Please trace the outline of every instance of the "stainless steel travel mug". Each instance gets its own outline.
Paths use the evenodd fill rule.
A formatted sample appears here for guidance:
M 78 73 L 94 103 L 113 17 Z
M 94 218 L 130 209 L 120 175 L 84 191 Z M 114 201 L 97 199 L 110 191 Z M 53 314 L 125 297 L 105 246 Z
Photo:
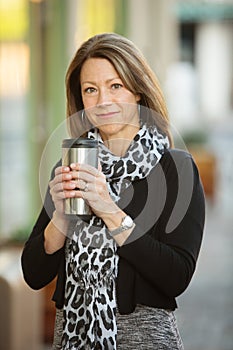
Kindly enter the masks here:
M 71 163 L 77 163 L 88 164 L 96 168 L 98 167 L 98 141 L 96 140 L 85 138 L 80 138 L 76 139 L 64 139 L 62 143 L 62 166 L 70 166 Z M 92 211 L 86 202 L 83 198 L 69 198 L 65 200 L 65 214 L 70 215 L 76 216 L 80 216 L 84 219 L 88 218 L 92 215 Z

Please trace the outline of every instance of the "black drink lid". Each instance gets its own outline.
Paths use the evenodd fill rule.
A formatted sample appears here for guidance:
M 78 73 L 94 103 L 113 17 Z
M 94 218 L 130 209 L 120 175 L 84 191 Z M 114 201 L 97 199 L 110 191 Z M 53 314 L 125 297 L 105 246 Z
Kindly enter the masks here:
M 98 141 L 93 139 L 85 138 L 78 138 L 76 139 L 72 138 L 70 139 L 64 139 L 62 142 L 62 148 L 96 148 L 98 145 Z

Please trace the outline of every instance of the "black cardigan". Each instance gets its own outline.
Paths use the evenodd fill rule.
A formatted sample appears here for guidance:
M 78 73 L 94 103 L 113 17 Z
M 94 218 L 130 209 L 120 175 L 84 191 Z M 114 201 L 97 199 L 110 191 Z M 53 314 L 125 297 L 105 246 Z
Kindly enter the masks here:
M 190 154 L 186 152 L 174 149 L 165 152 L 160 161 L 151 172 L 147 178 L 133 182 L 131 186 L 123 193 L 119 206 L 128 214 L 133 217 L 136 224 L 135 228 L 123 246 L 117 248 L 119 259 L 118 274 L 116 288 L 117 302 L 120 313 L 125 314 L 132 312 L 137 304 L 142 304 L 155 307 L 175 310 L 177 306 L 175 297 L 181 294 L 188 286 L 194 272 L 200 248 L 203 233 L 205 212 L 204 195 L 197 168 Z M 22 256 L 22 265 L 24 277 L 29 286 L 34 289 L 39 289 L 45 286 L 57 276 L 57 284 L 53 299 L 56 303 L 56 307 L 62 308 L 64 297 L 65 275 L 65 264 L 64 247 L 53 254 L 46 254 L 44 247 L 44 231 L 50 220 L 54 207 L 49 191 L 47 192 L 44 205 L 30 236 L 25 245 Z

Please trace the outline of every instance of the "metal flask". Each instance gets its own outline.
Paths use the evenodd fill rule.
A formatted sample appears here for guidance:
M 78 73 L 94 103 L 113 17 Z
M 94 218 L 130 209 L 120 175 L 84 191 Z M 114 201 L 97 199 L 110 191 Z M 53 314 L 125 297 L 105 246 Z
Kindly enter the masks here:
M 68 166 L 72 163 L 88 164 L 96 168 L 98 167 L 98 141 L 96 140 L 85 138 L 80 138 L 76 139 L 64 139 L 62 143 L 62 166 Z M 83 198 L 66 198 L 65 201 L 65 214 L 71 217 L 80 216 L 80 218 L 84 220 L 88 219 L 92 216 L 92 212 L 90 208 L 86 202 Z

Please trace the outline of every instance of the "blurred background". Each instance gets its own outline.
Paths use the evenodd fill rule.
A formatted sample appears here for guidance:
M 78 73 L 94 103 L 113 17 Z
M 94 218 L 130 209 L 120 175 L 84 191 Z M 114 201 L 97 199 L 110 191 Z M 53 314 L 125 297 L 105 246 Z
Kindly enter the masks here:
M 233 0 L 191 1 L 167 0 L 0 0 L 0 221 L 0 350 L 45 350 L 51 344 L 54 315 L 54 308 L 50 300 L 54 283 L 39 292 L 32 291 L 23 283 L 20 265 L 20 256 L 23 244 L 28 236 L 42 204 L 39 182 L 39 168 L 43 168 L 43 182 L 47 183 L 52 166 L 60 156 L 60 139 L 53 136 L 53 132 L 65 121 L 65 74 L 69 63 L 79 45 L 90 36 L 102 32 L 116 32 L 129 38 L 141 49 L 159 79 L 167 101 L 176 147 L 188 148 L 197 162 L 206 195 L 207 215 L 203 244 L 195 275 L 188 290 L 178 298 L 179 307 L 177 314 L 181 334 L 186 350 L 233 350 L 233 258 L 232 254 L 233 232 L 233 32 Z M 55 140 L 43 159 L 43 152 L 50 138 Z

